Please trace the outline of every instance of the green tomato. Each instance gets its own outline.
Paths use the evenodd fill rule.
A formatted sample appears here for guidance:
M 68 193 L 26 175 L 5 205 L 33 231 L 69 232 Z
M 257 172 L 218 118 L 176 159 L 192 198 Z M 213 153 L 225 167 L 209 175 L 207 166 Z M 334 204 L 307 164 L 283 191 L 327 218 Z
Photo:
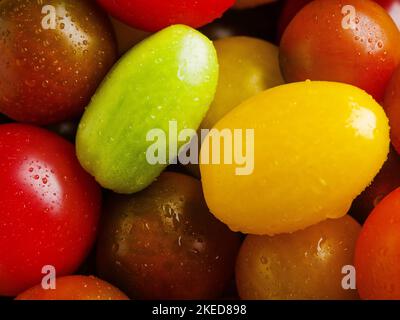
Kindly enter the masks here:
M 165 148 L 167 161 L 176 158 L 179 149 L 188 142 L 170 138 L 174 135 L 170 130 L 172 121 L 176 126 L 175 130 L 179 133 L 184 129 L 197 130 L 214 97 L 218 78 L 218 63 L 215 49 L 211 41 L 199 32 L 187 26 L 177 25 L 165 29 L 148 38 L 129 51 L 116 65 L 106 78 L 93 97 L 80 123 L 77 135 L 77 156 L 82 166 L 104 187 L 119 193 L 133 193 L 144 189 L 164 170 L 168 163 L 152 163 L 147 156 L 148 150 L 156 141 L 149 139 L 149 131 L 160 128 L 165 134 Z

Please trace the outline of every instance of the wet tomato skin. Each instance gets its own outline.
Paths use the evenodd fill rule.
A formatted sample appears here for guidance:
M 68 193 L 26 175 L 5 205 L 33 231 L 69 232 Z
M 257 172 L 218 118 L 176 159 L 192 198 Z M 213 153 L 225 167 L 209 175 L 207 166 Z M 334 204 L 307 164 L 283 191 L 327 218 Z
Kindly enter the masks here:
M 400 187 L 400 157 L 395 150 L 391 148 L 386 161 L 377 175 L 372 182 L 353 202 L 349 213 L 360 223 L 364 223 L 367 218 L 372 211 L 384 197 L 397 188 Z
M 200 27 L 218 18 L 230 7 L 234 4 L 235 0 L 203 0 L 199 1 L 189 0 L 145 0 L 122 0 L 118 1 L 100 0 L 96 1 L 108 12 L 115 17 L 129 25 L 136 28 L 147 31 L 157 31 L 174 24 L 184 24 L 196 28 Z
M 106 282 L 93 276 L 85 276 L 76 275 L 70 276 L 61 277 L 56 279 L 56 289 L 43 289 L 41 285 L 38 285 L 27 290 L 17 296 L 15 300 L 128 300 L 128 297 L 118 289 Z
M 385 89 L 393 73 L 400 61 L 400 33 L 394 22 L 383 8 L 371 0 L 321 0 L 309 3 L 295 16 L 286 29 L 281 40 L 280 53 L 280 60 L 283 76 L 287 82 L 295 82 L 305 80 L 322 80 L 340 82 L 351 84 L 365 90 L 380 102 L 383 97 Z M 345 6 L 351 6 L 355 9 L 354 26 L 346 24 L 348 13 L 343 15 L 342 11 Z
M 150 187 L 132 196 L 112 195 L 106 201 L 97 252 L 97 264 L 99 275 L 125 292 L 132 298 L 143 299 L 215 299 L 221 295 L 232 279 L 235 260 L 240 244 L 240 236 L 230 230 L 212 216 L 205 204 L 202 194 L 200 181 L 178 173 L 167 172 L 162 174 Z
M 89 251 L 95 238 L 101 202 L 101 190 L 92 178 L 80 166 L 76 158 L 73 145 L 56 135 L 46 130 L 23 124 L 5 124 L 0 126 L 0 277 L 0 296 L 13 296 L 32 286 L 41 282 L 43 265 L 51 265 L 55 267 L 58 276 L 69 274 L 77 269 Z
M 294 17 L 304 6 L 313 0 L 285 0 L 284 3 L 278 25 L 278 35 L 280 40 L 286 28 L 290 22 Z M 381 6 L 387 11 L 394 21 L 400 30 L 400 12 L 398 9 L 400 4 L 400 0 L 373 0 Z
M 400 299 L 400 235 L 399 231 L 400 227 L 400 187 L 385 197 L 374 209 L 364 224 L 356 245 L 355 256 L 355 265 L 357 272 L 357 288 L 362 299 Z
M 116 45 L 111 25 L 106 15 L 90 0 L 75 1 L 59 0 L 50 0 L 45 2 L 33 0 L 0 1 L 0 51 L 2 55 L 0 62 L 0 111 L 14 120 L 38 124 L 49 124 L 73 118 L 81 114 L 99 84 L 115 61 L 117 56 Z

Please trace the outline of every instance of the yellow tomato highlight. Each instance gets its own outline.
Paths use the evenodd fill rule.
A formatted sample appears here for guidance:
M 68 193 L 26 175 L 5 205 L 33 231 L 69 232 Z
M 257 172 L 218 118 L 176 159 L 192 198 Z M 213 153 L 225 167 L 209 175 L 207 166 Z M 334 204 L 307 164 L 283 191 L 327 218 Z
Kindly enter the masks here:
M 306 81 L 284 85 L 270 89 L 248 100 L 233 110 L 217 123 L 214 128 L 218 130 L 227 129 L 254 129 L 254 171 L 248 175 L 237 175 L 238 163 L 224 164 L 223 144 L 221 144 L 221 162 L 214 164 L 201 163 L 200 167 L 203 187 L 207 204 L 214 215 L 229 226 L 232 230 L 246 233 L 271 235 L 296 231 L 330 218 L 338 218 L 345 215 L 355 197 L 361 193 L 370 183 L 385 161 L 389 150 L 389 131 L 388 120 L 383 110 L 377 102 L 361 89 L 343 83 Z M 206 158 L 207 149 L 203 145 L 200 158 Z

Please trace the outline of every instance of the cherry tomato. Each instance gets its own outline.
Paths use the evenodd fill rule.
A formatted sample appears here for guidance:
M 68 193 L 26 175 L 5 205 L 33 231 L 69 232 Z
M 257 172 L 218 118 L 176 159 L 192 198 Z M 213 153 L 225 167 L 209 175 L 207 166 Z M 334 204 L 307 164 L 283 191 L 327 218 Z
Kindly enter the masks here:
M 130 196 L 112 195 L 106 204 L 103 224 L 98 244 L 97 263 L 100 276 L 118 286 L 132 298 L 147 299 L 210 299 L 219 297 L 227 286 L 233 274 L 234 264 L 240 243 L 240 236 L 232 232 L 209 213 L 203 198 L 200 181 L 181 174 L 168 172 L 161 175 L 156 182 L 142 192 Z
M 358 223 L 349 216 L 345 216 L 339 219 L 325 221 L 300 231 L 290 234 L 284 234 L 272 237 L 249 235 L 244 242 L 238 257 L 236 269 L 236 277 L 239 294 L 242 299 L 356 299 L 358 295 L 355 289 L 344 290 L 342 286 L 343 275 L 342 270 L 343 266 L 352 265 L 355 244 L 361 228 Z
M 128 300 L 128 297 L 118 289 L 106 282 L 93 276 L 81 276 L 78 275 L 74 276 L 67 276 L 56 279 L 56 289 L 43 289 L 42 285 L 38 285 L 25 291 L 17 296 L 15 300 Z
M 112 15 L 131 26 L 146 31 L 158 31 L 168 26 L 175 24 L 184 24 L 196 28 L 200 27 L 218 18 L 230 7 L 234 4 L 234 0 L 204 0 L 200 1 L 192 0 L 145 0 L 121 0 L 117 1 L 101 0 L 96 1 L 101 5 Z
M 357 286 L 361 298 L 366 299 L 400 299 L 400 193 L 400 187 L 385 197 L 374 209 L 366 221 L 363 227 L 356 246 L 355 257 L 355 265 L 357 272 Z
M 278 26 L 278 35 L 280 40 L 286 28 L 290 22 L 294 17 L 304 6 L 313 0 L 286 0 L 283 7 Z M 400 27 L 400 0 L 375 0 L 378 4 L 382 6 L 389 14 L 392 18 L 396 24 L 399 29 Z
M 391 148 L 387 160 L 376 177 L 374 179 L 371 185 L 360 194 L 354 201 L 350 210 L 350 214 L 357 219 L 360 223 L 364 223 L 368 216 L 377 204 L 388 194 L 400 186 L 400 156 Z
M 116 53 L 115 42 L 111 26 L 106 16 L 89 0 L 49 0 L 44 2 L 33 0 L 8 0 L 0 2 L 0 49 L 2 56 L 0 63 L 0 111 L 17 121 L 45 124 L 57 122 L 80 115 L 88 103 L 96 88 L 116 59 Z
M 0 277 L 0 295 L 13 296 L 34 285 L 40 283 L 43 276 L 42 268 L 47 265 L 54 266 L 58 276 L 69 274 L 77 269 L 89 251 L 94 241 L 99 214 L 101 196 L 100 189 L 94 181 L 80 166 L 75 156 L 73 145 L 56 135 L 43 129 L 21 124 L 5 124 L 0 126 Z
M 321 0 L 310 3 L 299 12 L 288 26 L 281 40 L 280 53 L 280 61 L 284 78 L 289 82 L 295 82 L 308 79 L 313 80 L 324 80 L 341 82 L 355 85 L 371 94 L 377 101 L 381 101 L 387 84 L 400 61 L 400 33 L 393 21 L 384 9 L 374 2 L 369 0 Z

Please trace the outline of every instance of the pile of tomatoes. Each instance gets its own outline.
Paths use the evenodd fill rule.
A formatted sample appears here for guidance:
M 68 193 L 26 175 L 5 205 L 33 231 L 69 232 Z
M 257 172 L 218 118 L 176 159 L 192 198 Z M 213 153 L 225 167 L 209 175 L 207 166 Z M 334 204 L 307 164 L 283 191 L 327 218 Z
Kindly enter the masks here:
M 144 0 L 0 0 L 0 213 L 0 297 L 22 299 L 336 299 L 400 299 L 400 4 L 399 0 Z M 234 163 L 225 149 L 214 149 L 222 161 L 206 163 L 204 142 L 195 163 L 177 163 L 182 150 L 201 129 L 230 132 L 246 132 L 246 138 L 240 136 L 241 154 L 233 148 Z M 152 163 L 148 157 L 153 129 L 166 132 L 164 156 L 168 163 Z M 182 140 L 172 141 L 171 123 L 176 123 L 176 131 L 192 130 Z

